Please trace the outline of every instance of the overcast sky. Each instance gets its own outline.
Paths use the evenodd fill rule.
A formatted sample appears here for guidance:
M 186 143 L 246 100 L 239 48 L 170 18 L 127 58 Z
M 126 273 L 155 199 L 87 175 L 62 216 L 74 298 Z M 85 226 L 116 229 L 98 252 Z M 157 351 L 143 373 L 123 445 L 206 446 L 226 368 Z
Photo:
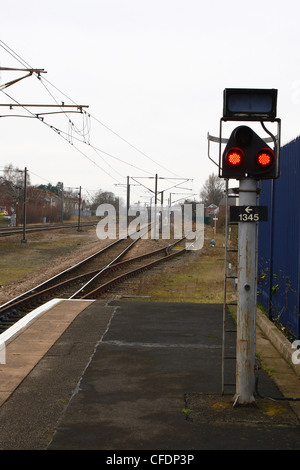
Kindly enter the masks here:
M 47 71 L 40 80 L 34 75 L 2 90 L 0 103 L 43 104 L 59 103 L 88 105 L 87 114 L 46 115 L 44 121 L 15 115 L 33 116 L 22 108 L 0 108 L 0 122 L 1 169 L 10 163 L 22 169 L 27 166 L 33 184 L 64 183 L 65 187 L 82 187 L 85 193 L 92 195 L 99 189 L 112 191 L 124 198 L 127 175 L 154 191 L 154 174 L 160 176 L 158 190 L 166 190 L 165 201 L 172 191 L 172 200 L 179 198 L 179 192 L 197 196 L 210 173 L 217 173 L 217 168 L 207 157 L 207 133 L 218 136 L 223 103 L 223 88 L 278 88 L 277 116 L 282 119 L 282 145 L 300 135 L 300 0 L 253 0 L 249 2 L 234 0 L 104 0 L 53 0 L 49 2 L 16 0 L 1 6 L 0 67 L 20 67 L 25 64 Z M 151 196 L 143 186 L 132 186 L 132 198 L 147 203 Z M 1 71 L 1 85 L 25 73 Z M 177 183 L 190 190 L 168 189 Z M 217 160 L 218 149 L 215 143 L 210 150 Z M 41 108 L 28 108 L 32 114 L 46 110 Z M 181 178 L 193 179 L 185 184 Z M 86 143 L 80 143 L 83 134 Z M 62 132 L 57 133 L 50 125 Z

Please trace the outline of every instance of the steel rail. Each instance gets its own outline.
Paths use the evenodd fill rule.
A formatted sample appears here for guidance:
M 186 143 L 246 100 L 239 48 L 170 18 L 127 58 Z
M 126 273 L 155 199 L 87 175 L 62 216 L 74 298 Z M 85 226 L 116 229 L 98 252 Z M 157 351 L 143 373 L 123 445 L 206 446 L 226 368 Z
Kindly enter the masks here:
M 86 284 L 82 287 L 69 298 L 71 299 L 76 298 L 81 298 L 80 293 L 85 291 L 89 286 L 93 282 L 102 274 L 106 272 L 111 268 L 111 271 L 116 270 L 140 260 L 161 254 L 161 253 L 165 253 L 168 257 L 170 249 L 171 249 L 182 240 L 180 240 L 166 247 L 161 248 L 130 259 L 116 264 L 111 263 L 104 268 L 100 271 L 95 273 L 86 283 Z
M 169 248 L 170 249 L 177 244 L 182 240 L 180 240 L 168 246 L 139 256 L 126 261 L 122 261 L 124 262 L 117 265 L 115 264 L 118 259 L 120 259 L 121 256 L 120 256 L 114 260 L 105 267 L 99 271 L 94 274 L 86 283 L 85 285 L 71 296 L 70 299 L 75 298 L 80 292 L 84 290 L 88 287 L 90 283 L 94 282 L 101 274 L 108 270 L 112 265 L 116 268 L 117 267 L 121 267 L 128 264 L 133 262 L 134 261 L 140 260 L 145 258 L 151 256 L 161 253 L 165 251 L 167 255 L 168 253 Z M 130 246 L 128 249 L 131 249 L 131 244 Z
M 116 277 L 102 285 L 84 295 L 83 295 L 78 298 L 84 300 L 89 299 L 93 299 L 98 297 L 105 292 L 111 289 L 112 287 L 128 278 L 136 275 L 146 270 L 150 269 L 167 260 L 172 259 L 180 254 L 187 252 L 185 248 L 177 252 L 168 254 L 164 257 L 146 264 L 140 267 L 134 269 L 128 272 Z
M 41 291 L 35 292 L 25 298 L 20 298 L 14 303 L 0 310 L 0 322 L 4 330 L 12 326 L 15 322 L 24 317 L 35 308 L 40 305 L 53 298 L 54 294 L 73 284 L 77 284 L 85 279 L 94 278 L 99 272 L 96 270 L 73 278 L 47 288 Z M 118 263 L 114 263 L 110 262 L 101 272 L 102 273 L 114 272 L 115 270 L 119 270 L 135 262 L 161 254 L 164 255 L 159 259 L 142 265 L 132 270 L 126 272 L 108 281 L 83 295 L 77 295 L 81 292 L 86 290 L 87 283 L 75 293 L 77 298 L 82 299 L 86 299 L 90 295 L 94 298 L 122 280 L 137 273 L 150 268 L 167 259 L 170 259 L 185 251 L 184 249 L 175 253 L 170 254 L 170 250 L 174 248 L 174 246 L 180 242 L 180 240 L 166 247 L 158 249 Z M 73 294 L 71 297 L 66 297 L 66 300 L 76 297 Z M 129 245 L 132 247 L 139 238 Z M 119 254 L 114 261 L 121 259 Z M 128 253 L 128 247 L 123 252 Z
M 64 229 L 73 228 L 78 227 L 78 221 L 77 223 L 71 224 L 55 225 L 47 226 L 43 226 L 39 225 L 26 228 L 26 233 L 30 233 L 42 231 L 46 231 Z M 15 229 L 7 228 L 0 228 L 0 237 L 2 237 L 21 234 L 23 231 L 23 226 L 19 227 L 21 228 L 13 228 Z M 82 227 L 97 225 L 97 221 L 93 221 L 95 222 L 83 222 L 79 225 Z
M 18 300 L 12 304 L 7 306 L 3 309 L 0 310 L 0 322 L 3 315 L 7 314 L 10 310 L 15 309 L 23 305 L 26 309 L 27 304 L 39 302 L 39 298 L 45 297 L 49 298 L 53 294 L 60 290 L 62 290 L 71 285 L 80 283 L 81 281 L 86 279 L 95 278 L 95 275 L 109 272 L 113 272 L 129 265 L 137 261 L 165 252 L 167 257 L 167 248 L 163 248 L 151 252 L 117 263 L 113 263 L 120 258 L 123 252 L 105 267 L 101 271 L 97 270 L 82 274 L 58 283 L 52 286 L 46 287 L 45 289 L 33 292 L 25 298 L 18 298 Z M 84 289 L 88 283 L 79 290 L 76 294 Z M 124 251 L 125 255 L 128 251 L 128 247 Z M 67 299 L 71 299 L 75 296 L 73 295 Z M 132 247 L 134 243 L 129 246 Z
M 126 240 L 126 239 L 117 239 L 111 243 L 100 250 L 66 269 L 38 285 L 18 296 L 1 305 L 0 306 L 0 315 L 4 308 L 11 306 L 16 303 L 43 289 L 47 286 L 57 281 L 67 275 L 86 264 L 90 261 L 96 258 L 105 253 L 115 246 Z M 120 257 L 125 255 L 130 248 L 132 244 L 130 244 L 130 247 L 128 247 L 119 254 L 116 259 L 120 259 Z M 140 231 L 142 230 L 149 231 L 151 227 L 151 223 L 148 227 L 143 227 Z M 129 238 L 133 236 L 136 232 L 128 235 L 127 239 Z M 140 239 L 141 238 L 137 238 L 136 241 Z M 140 235 L 143 236 L 144 232 Z

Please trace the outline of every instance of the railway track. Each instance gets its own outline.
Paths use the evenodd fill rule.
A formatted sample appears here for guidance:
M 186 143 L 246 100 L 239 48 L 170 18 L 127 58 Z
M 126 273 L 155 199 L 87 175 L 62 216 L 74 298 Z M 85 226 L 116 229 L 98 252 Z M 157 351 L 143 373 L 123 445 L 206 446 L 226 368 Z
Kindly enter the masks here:
M 167 247 L 152 251 L 140 256 L 122 261 L 122 259 L 140 238 L 133 240 L 130 238 L 122 240 L 118 240 L 95 254 L 32 289 L 18 297 L 0 306 L 0 334 L 33 310 L 54 298 L 71 299 L 96 299 L 129 277 L 132 277 L 145 270 L 150 269 L 163 261 L 170 260 L 186 251 L 183 249 L 175 249 L 181 240 L 174 243 Z
M 152 268 L 163 262 L 168 261 L 186 252 L 185 248 L 182 248 L 176 251 L 175 246 L 178 242 L 165 248 L 159 249 L 137 257 L 116 264 L 98 274 L 94 278 L 79 289 L 71 298 L 84 299 L 96 299 L 106 292 L 112 289 L 116 285 L 120 284 L 126 279 L 133 277 L 142 272 Z
M 26 299 L 50 287 L 71 279 L 75 276 L 83 275 L 83 276 L 92 271 L 100 271 L 108 265 L 120 261 L 139 239 L 139 238 L 133 240 L 131 237 L 133 233 L 126 238 L 122 239 L 117 239 L 102 249 L 54 276 L 24 293 L 0 306 L 0 320 L 1 318 L 1 312 L 3 312 L 4 308 L 12 307 L 16 303 Z M 140 233 L 140 238 L 146 231 L 150 230 L 150 227 L 144 227 Z
M 38 232 L 55 230 L 71 228 L 78 228 L 78 223 L 63 223 L 65 224 L 41 225 L 34 225 L 26 227 L 26 233 L 31 233 Z M 15 228 L 10 227 L 0 228 L 0 237 L 4 237 L 14 235 L 22 234 L 24 230 L 23 226 L 18 227 L 13 227 Z M 96 222 L 80 222 L 80 228 L 96 225 L 98 223 Z

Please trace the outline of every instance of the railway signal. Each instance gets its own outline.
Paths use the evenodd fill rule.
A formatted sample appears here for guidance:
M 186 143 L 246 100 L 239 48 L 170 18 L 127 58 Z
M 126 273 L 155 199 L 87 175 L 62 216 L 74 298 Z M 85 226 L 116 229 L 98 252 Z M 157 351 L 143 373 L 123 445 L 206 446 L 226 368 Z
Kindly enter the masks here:
M 241 179 L 250 178 L 257 180 L 266 179 L 274 179 L 278 177 L 279 173 L 279 158 L 263 139 L 258 136 L 249 126 L 242 125 L 233 130 L 223 153 L 221 172 L 223 178 Z
M 234 404 L 247 405 L 254 402 L 255 378 L 255 338 L 257 298 L 256 269 L 257 230 L 256 223 L 267 219 L 262 206 L 258 206 L 257 196 L 260 192 L 258 180 L 279 178 L 280 127 L 282 122 L 276 117 L 277 99 L 277 89 L 240 89 L 226 88 L 223 95 L 223 116 L 220 121 L 220 137 L 208 139 L 219 143 L 219 177 L 226 179 L 232 179 L 239 180 L 239 188 L 235 188 L 239 196 L 239 204 L 236 215 L 239 224 L 238 233 L 238 252 L 237 319 L 236 374 L 236 392 L 234 398 Z M 228 121 L 234 121 L 240 123 L 231 133 L 229 139 L 222 138 L 222 124 Z M 250 127 L 246 125 L 241 125 L 243 121 L 260 123 L 269 137 L 263 139 Z M 278 134 L 274 136 L 266 127 L 265 122 L 277 123 Z M 274 151 L 266 142 L 273 142 Z M 227 308 L 225 298 L 223 314 Z M 222 384 L 224 385 L 224 374 L 222 369 Z M 222 153 L 222 144 L 226 147 Z

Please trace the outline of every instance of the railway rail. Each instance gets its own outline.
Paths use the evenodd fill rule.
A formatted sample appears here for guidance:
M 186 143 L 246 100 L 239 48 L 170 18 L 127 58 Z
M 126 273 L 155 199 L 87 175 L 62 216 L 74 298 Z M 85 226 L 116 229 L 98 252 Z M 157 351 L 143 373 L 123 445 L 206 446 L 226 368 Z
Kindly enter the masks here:
M 163 261 L 169 260 L 185 252 L 185 248 L 176 250 L 176 246 L 183 240 L 179 240 L 172 244 L 166 247 L 146 253 L 137 257 L 130 258 L 125 261 L 122 259 L 140 238 L 133 239 L 129 238 L 121 240 L 117 240 L 98 252 L 55 276 L 18 297 L 0 306 L 0 334 L 23 317 L 35 309 L 53 298 L 74 299 L 94 299 L 99 297 L 127 278 L 134 276 L 143 271 L 152 268 Z M 145 230 L 149 230 L 148 226 Z
M 55 230 L 71 228 L 78 228 L 79 224 L 77 223 L 52 224 L 50 225 L 31 225 L 26 227 L 26 233 L 31 233 L 38 232 Z M 0 237 L 4 237 L 14 235 L 22 234 L 24 230 L 23 225 L 18 227 L 0 227 Z M 92 222 L 80 222 L 80 228 L 96 225 L 97 221 Z
M 118 261 L 131 249 L 138 240 L 138 238 L 133 240 L 131 237 L 133 233 L 126 238 L 122 239 L 118 239 L 114 241 L 100 250 L 70 267 L 24 293 L 0 306 L 0 320 L 3 309 L 29 297 L 54 285 L 68 280 L 75 276 L 83 275 L 94 270 L 98 270 L 99 271 L 108 265 Z M 150 230 L 150 227 L 144 227 L 142 232 L 140 232 L 140 238 L 148 230 Z

